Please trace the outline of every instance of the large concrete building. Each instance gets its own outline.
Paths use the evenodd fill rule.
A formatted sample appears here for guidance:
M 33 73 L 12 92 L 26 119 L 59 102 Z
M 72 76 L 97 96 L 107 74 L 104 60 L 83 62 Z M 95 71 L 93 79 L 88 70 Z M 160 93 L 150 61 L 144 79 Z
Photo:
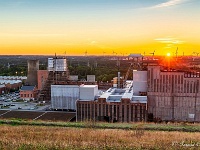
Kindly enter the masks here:
M 192 73 L 181 71 L 182 72 L 174 71 L 162 70 L 160 66 L 149 66 L 148 69 L 148 112 L 150 115 L 151 113 L 154 118 L 160 118 L 161 120 L 184 121 L 195 121 L 200 122 L 200 90 L 199 92 L 200 86 L 200 74 L 198 73 Z
M 106 92 L 102 93 L 97 93 L 97 95 L 93 95 L 93 97 L 86 97 L 82 98 L 81 94 L 79 99 L 76 104 L 77 108 L 77 121 L 94 120 L 102 121 L 115 122 L 129 122 L 144 121 L 148 118 L 146 118 L 147 114 L 147 96 L 145 95 L 147 92 L 147 79 L 146 81 L 147 72 L 145 71 L 135 71 L 133 72 L 134 80 L 132 81 L 127 81 L 124 89 L 114 87 L 109 89 Z M 141 87 L 139 88 L 136 87 Z

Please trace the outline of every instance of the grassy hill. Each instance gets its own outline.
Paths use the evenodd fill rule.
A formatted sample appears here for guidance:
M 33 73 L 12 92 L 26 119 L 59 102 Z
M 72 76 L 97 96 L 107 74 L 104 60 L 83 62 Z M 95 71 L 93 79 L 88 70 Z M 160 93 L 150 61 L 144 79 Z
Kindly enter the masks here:
M 162 131 L 148 130 L 144 127 L 151 126 L 158 128 L 164 126 L 171 128 L 174 127 L 181 128 L 182 126 L 197 127 L 198 129 L 199 125 L 181 124 L 172 124 L 168 125 L 160 124 L 149 124 L 145 123 L 129 124 L 103 124 L 105 123 L 92 124 L 91 122 L 79 123 L 52 122 L 40 122 L 24 121 L 23 125 L 20 125 L 19 122 L 23 123 L 23 121 L 16 120 L 11 123 L 11 120 L 1 120 L 0 131 L 0 149 L 25 150 L 29 149 L 46 150 L 52 149 L 56 150 L 65 149 L 175 149 L 200 149 L 200 132 L 193 132 L 167 131 Z

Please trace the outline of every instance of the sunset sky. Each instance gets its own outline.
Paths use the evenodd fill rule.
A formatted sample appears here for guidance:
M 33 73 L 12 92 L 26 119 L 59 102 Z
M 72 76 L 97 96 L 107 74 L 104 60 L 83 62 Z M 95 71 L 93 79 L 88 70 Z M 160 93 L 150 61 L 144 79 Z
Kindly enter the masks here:
M 41 55 L 45 54 L 52 55 L 56 53 L 59 55 L 66 53 L 68 55 L 83 55 L 87 51 L 87 55 L 127 55 L 131 53 L 139 53 L 147 55 L 155 50 L 155 55 L 165 55 L 169 52 L 174 54 L 178 46 L 178 55 L 190 55 L 194 52 L 200 52 L 200 0 L 0 0 L 0 55 L 29 54 L 34 54 Z

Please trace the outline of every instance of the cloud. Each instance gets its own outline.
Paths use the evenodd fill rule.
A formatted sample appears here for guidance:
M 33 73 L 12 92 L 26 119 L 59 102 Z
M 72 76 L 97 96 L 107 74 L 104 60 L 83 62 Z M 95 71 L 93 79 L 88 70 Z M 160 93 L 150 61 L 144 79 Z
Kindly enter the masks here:
M 161 43 L 165 43 L 169 46 L 172 46 L 169 44 L 182 44 L 185 42 L 178 39 L 169 37 L 165 37 L 167 38 L 160 38 L 154 39 L 157 41 Z
M 96 41 L 92 41 L 91 40 L 90 45 L 94 45 L 98 43 Z
M 155 5 L 149 8 L 152 9 L 161 8 L 168 7 L 180 4 L 185 2 L 189 0 L 169 0 L 166 2 Z
M 46 33 L 42 34 L 38 33 L 40 34 L 34 34 L 32 33 L 28 34 L 30 33 L 25 34 L 21 34 L 15 33 L 17 34 L 11 33 L 2 33 L 0 36 L 4 36 L 19 37 L 39 37 L 54 36 L 65 36 L 65 34 L 56 34 L 52 33 L 52 34 L 47 33 L 46 35 Z

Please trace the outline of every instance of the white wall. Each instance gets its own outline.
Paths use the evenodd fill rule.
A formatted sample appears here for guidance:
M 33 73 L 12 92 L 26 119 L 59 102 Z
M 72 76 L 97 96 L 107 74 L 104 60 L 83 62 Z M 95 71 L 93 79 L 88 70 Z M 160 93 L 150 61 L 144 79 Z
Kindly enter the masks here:
M 139 92 L 147 92 L 147 71 L 133 71 L 133 89 L 134 95 L 139 95 Z
M 98 86 L 96 85 L 83 85 L 81 86 L 80 87 L 80 100 L 94 100 L 96 94 L 97 96 L 98 93 Z
M 76 107 L 75 103 L 78 98 L 79 100 L 79 86 L 77 85 L 51 85 L 51 104 L 53 109 L 74 109 L 75 111 Z

